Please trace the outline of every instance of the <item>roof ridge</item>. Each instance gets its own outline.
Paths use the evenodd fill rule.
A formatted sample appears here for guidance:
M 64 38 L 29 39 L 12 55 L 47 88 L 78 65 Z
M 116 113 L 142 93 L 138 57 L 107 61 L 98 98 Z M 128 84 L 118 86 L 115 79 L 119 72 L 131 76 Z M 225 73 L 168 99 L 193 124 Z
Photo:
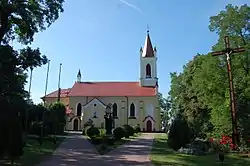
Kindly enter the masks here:
M 79 82 L 82 83 L 139 83 L 139 81 L 81 81 L 83 82 Z

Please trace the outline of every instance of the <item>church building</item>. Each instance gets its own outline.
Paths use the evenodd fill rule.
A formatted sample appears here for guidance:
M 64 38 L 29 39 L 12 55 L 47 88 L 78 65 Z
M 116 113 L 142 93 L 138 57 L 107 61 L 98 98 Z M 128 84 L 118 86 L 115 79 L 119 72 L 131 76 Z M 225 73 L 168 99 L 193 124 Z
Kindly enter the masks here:
M 157 65 L 157 52 L 156 47 L 153 48 L 150 38 L 149 32 L 147 32 L 144 48 L 140 48 L 140 77 L 138 81 L 130 82 L 89 82 L 81 80 L 81 74 L 80 69 L 77 75 L 77 80 L 71 88 L 65 89 L 61 89 L 60 94 L 60 102 L 64 103 L 67 108 L 66 113 L 68 117 L 66 128 L 68 130 L 82 130 L 85 123 L 91 120 L 96 127 L 104 128 L 105 121 L 104 117 L 107 106 L 111 106 L 111 110 L 113 115 L 114 121 L 113 127 L 115 128 L 127 124 L 134 126 L 140 126 L 141 130 L 149 132 L 154 131 L 159 131 L 161 127 L 160 108 L 158 98 L 158 88 Z M 58 91 L 55 91 L 41 98 L 47 104 L 49 104 L 57 101 Z

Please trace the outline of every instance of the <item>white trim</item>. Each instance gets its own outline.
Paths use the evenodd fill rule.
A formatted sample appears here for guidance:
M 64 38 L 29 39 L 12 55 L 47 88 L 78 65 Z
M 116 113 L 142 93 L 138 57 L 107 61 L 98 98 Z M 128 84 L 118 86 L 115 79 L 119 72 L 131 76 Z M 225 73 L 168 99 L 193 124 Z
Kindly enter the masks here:
M 106 107 L 106 105 L 105 105 L 96 98 L 94 98 L 94 99 L 90 101 L 90 102 L 83 106 L 82 107 L 82 108 L 86 108 L 89 107 L 90 104 L 95 103 L 96 103 L 104 107 L 105 109 Z

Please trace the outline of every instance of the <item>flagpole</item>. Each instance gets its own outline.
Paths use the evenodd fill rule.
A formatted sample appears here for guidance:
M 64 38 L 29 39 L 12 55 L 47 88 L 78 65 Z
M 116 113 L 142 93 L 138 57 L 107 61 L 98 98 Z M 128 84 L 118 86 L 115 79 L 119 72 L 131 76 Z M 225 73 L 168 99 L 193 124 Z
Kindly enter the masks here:
M 30 80 L 29 84 L 28 97 L 28 103 L 31 104 L 31 100 L 30 102 L 31 98 L 30 95 L 31 97 L 31 91 L 32 79 L 33 71 L 33 67 L 30 67 Z M 25 129 L 27 133 L 28 131 L 28 109 L 26 109 L 25 114 L 26 114 L 25 117 L 26 117 L 25 120 Z
M 61 69 L 62 63 L 60 63 L 59 71 L 59 75 L 58 86 L 58 100 L 56 101 L 60 102 L 60 96 L 61 90 L 60 85 L 61 73 Z
M 30 100 L 31 86 L 32 82 L 33 68 L 31 66 L 30 71 L 30 77 L 29 88 L 28 92 L 29 96 L 29 100 Z
M 45 90 L 44 101 L 44 105 L 46 101 L 47 88 L 48 84 L 48 80 L 50 65 L 50 60 L 48 60 L 47 72 L 46 77 Z

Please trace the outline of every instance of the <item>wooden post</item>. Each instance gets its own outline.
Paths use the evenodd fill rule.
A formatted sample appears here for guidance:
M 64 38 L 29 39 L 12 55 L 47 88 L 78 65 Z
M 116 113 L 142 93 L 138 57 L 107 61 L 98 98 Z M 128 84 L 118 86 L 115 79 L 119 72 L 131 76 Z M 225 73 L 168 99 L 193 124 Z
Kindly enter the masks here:
M 238 146 L 240 142 L 239 140 L 239 136 L 237 123 L 236 114 L 236 108 L 235 95 L 234 91 L 233 80 L 231 64 L 231 60 L 230 56 L 234 53 L 238 53 L 243 52 L 246 50 L 242 47 L 236 48 L 230 48 L 230 46 L 229 37 L 227 36 L 226 35 L 224 40 L 225 42 L 225 49 L 221 51 L 211 52 L 212 56 L 226 55 L 227 59 L 227 66 L 229 83 L 230 97 L 231 114 L 232 120 L 232 140 L 234 145 Z

